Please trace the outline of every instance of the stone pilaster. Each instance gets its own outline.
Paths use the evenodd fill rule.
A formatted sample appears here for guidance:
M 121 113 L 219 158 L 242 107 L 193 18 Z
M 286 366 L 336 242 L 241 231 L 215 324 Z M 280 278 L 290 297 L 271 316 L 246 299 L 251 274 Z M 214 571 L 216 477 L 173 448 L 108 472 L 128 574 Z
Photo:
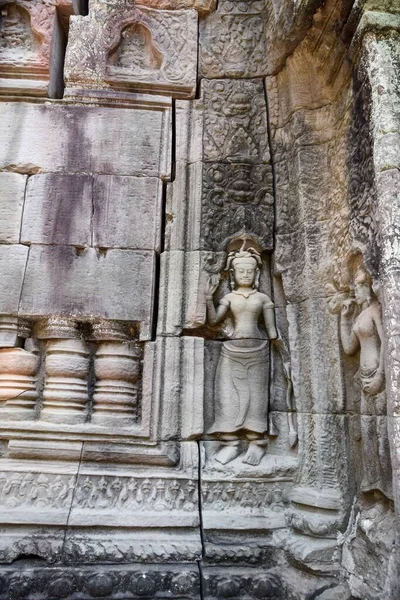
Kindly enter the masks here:
M 94 371 L 96 379 L 93 398 L 93 408 L 91 419 L 92 424 L 107 425 L 121 425 L 126 426 L 136 421 L 140 389 L 141 349 L 137 344 L 130 342 L 124 328 L 115 323 L 99 323 L 93 326 L 93 339 L 98 343 L 94 358 Z
M 75 323 L 66 319 L 52 318 L 41 323 L 38 329 L 38 338 L 46 341 L 44 365 L 45 371 L 45 381 L 43 393 L 43 407 L 40 415 L 41 420 L 59 423 L 81 423 L 86 421 L 88 409 L 88 389 L 89 351 L 85 342 L 81 338 Z

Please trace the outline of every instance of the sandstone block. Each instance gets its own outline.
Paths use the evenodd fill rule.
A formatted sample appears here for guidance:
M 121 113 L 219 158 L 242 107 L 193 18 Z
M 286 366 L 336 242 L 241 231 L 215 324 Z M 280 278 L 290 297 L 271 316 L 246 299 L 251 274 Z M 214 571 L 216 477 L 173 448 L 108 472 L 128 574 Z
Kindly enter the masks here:
M 156 178 L 141 178 L 110 176 L 96 176 L 94 188 L 93 241 L 93 245 L 104 248 L 117 247 L 123 248 L 159 249 L 162 199 L 162 186 L 160 180 Z
M 195 10 L 158 10 L 130 5 L 95 4 L 87 17 L 72 17 L 66 57 L 66 81 L 70 93 L 73 88 L 88 87 L 110 87 L 114 89 L 172 94 L 179 97 L 192 97 L 195 93 L 197 61 L 197 24 L 198 16 Z
M 56 314 L 63 316 L 72 316 L 88 320 L 98 317 L 119 320 L 140 322 L 142 339 L 148 339 L 151 330 L 152 316 L 155 257 L 154 252 L 146 251 L 112 250 L 101 252 L 91 248 L 79 250 L 69 246 L 32 246 L 28 263 L 22 295 L 20 313 L 29 316 L 50 316 Z
M 177 100 L 175 104 L 176 126 L 176 162 L 183 161 L 191 163 L 201 161 L 203 156 L 202 138 L 204 114 L 204 103 L 200 100 L 196 100 L 189 103 Z
M 27 177 L 14 173 L 0 173 L 0 243 L 18 243 L 20 240 L 20 234 L 22 213 L 24 202 L 25 189 Z
M 53 172 L 70 173 L 112 173 L 122 175 L 136 175 L 159 176 L 165 151 L 163 135 L 165 127 L 162 111 L 143 110 L 131 111 L 110 107 L 47 105 L 21 102 L 21 103 L 0 103 L 0 121 L 2 125 L 2 144 L 0 148 L 0 168 L 23 173 Z M 17 132 L 19 143 L 15 143 Z M 30 127 L 21 125 L 28 122 Z
M 2 17 L 0 26 L 2 42 L 0 50 L 0 94 L 14 93 L 19 94 L 59 97 L 62 93 L 60 86 L 62 78 L 62 64 L 61 57 L 64 33 L 61 21 L 57 17 L 56 4 L 61 4 L 61 2 L 48 3 L 40 0 L 28 2 L 24 0 L 17 0 L 2 7 Z M 67 14 L 72 14 L 72 2 L 62 2 Z
M 23 243 L 46 244 L 62 244 L 80 246 L 91 245 L 92 192 L 92 177 L 85 175 L 42 174 L 30 177 L 27 188 L 22 227 L 21 239 Z
M 266 44 L 266 34 L 265 21 L 268 17 L 265 13 L 265 4 L 256 2 L 249 2 L 245 4 L 233 3 L 228 0 L 219 2 L 218 11 L 208 18 L 201 21 L 200 38 L 201 76 L 210 78 L 217 77 L 245 78 L 262 76 L 267 73 L 268 55 Z
M 22 287 L 29 250 L 28 247 L 21 245 L 0 245 L 0 278 L 1 282 L 0 293 L 0 314 L 10 315 L 14 315 L 18 314 L 18 308 Z
M 270 162 L 270 156 L 268 140 L 266 107 L 263 84 L 258 80 L 218 80 L 204 80 L 202 82 L 202 99 L 209 108 L 205 113 L 203 141 L 203 156 L 205 161 L 224 161 L 249 164 L 266 163 Z
M 323 300 L 317 298 L 296 304 L 288 304 L 287 309 L 287 315 L 289 323 L 289 343 L 291 359 L 293 392 L 297 410 L 303 412 L 332 413 L 341 412 L 345 410 L 341 366 L 341 347 L 339 337 L 337 316 L 329 313 L 327 303 Z

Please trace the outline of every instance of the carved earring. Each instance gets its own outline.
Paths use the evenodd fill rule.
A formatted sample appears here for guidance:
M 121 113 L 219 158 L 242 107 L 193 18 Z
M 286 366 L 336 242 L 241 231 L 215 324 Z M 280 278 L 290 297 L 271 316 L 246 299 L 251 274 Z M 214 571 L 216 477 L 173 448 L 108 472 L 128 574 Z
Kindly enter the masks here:
M 253 288 L 257 290 L 259 289 L 260 275 L 260 270 L 258 267 L 256 270 L 256 274 L 254 283 Z

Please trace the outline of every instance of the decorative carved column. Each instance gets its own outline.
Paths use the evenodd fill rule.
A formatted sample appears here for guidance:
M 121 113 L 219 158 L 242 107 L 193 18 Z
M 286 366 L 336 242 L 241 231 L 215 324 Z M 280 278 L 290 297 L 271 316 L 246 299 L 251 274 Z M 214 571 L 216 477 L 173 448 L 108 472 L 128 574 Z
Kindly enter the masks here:
M 93 399 L 93 411 L 91 419 L 92 423 L 102 425 L 128 425 L 136 421 L 138 404 L 141 350 L 135 343 L 130 342 L 124 327 L 117 324 L 108 322 L 93 325 L 93 339 L 99 343 L 94 360 L 94 368 L 96 380 Z
M 74 322 L 59 318 L 51 318 L 40 324 L 37 338 L 46 340 L 45 361 L 45 382 L 43 394 L 43 408 L 41 414 L 41 420 L 64 423 L 81 423 L 86 420 L 88 408 L 88 388 L 89 352 L 86 343 L 82 340 Z
M 36 344 L 33 340 L 29 339 L 25 342 L 25 349 L 21 348 L 24 339 L 30 336 L 30 326 L 14 317 L 8 316 L 0 316 L 0 394 L 1 420 L 28 420 L 34 417 L 37 399 L 36 378 L 39 362 Z

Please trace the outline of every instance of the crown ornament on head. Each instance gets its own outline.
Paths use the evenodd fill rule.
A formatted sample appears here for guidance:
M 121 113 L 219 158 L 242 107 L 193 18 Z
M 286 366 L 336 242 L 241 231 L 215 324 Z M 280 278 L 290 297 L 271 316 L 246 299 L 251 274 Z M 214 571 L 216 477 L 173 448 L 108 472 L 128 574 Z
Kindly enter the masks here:
M 242 245 L 239 250 L 236 250 L 229 252 L 227 259 L 225 270 L 229 271 L 230 277 L 230 284 L 231 290 L 236 290 L 236 282 L 234 276 L 234 267 L 239 263 L 247 263 L 250 261 L 254 261 L 256 268 L 255 281 L 254 279 L 253 288 L 258 289 L 259 287 L 259 283 L 260 271 L 262 267 L 262 261 L 260 253 L 255 248 L 251 247 L 246 248 L 247 238 L 244 238 Z

